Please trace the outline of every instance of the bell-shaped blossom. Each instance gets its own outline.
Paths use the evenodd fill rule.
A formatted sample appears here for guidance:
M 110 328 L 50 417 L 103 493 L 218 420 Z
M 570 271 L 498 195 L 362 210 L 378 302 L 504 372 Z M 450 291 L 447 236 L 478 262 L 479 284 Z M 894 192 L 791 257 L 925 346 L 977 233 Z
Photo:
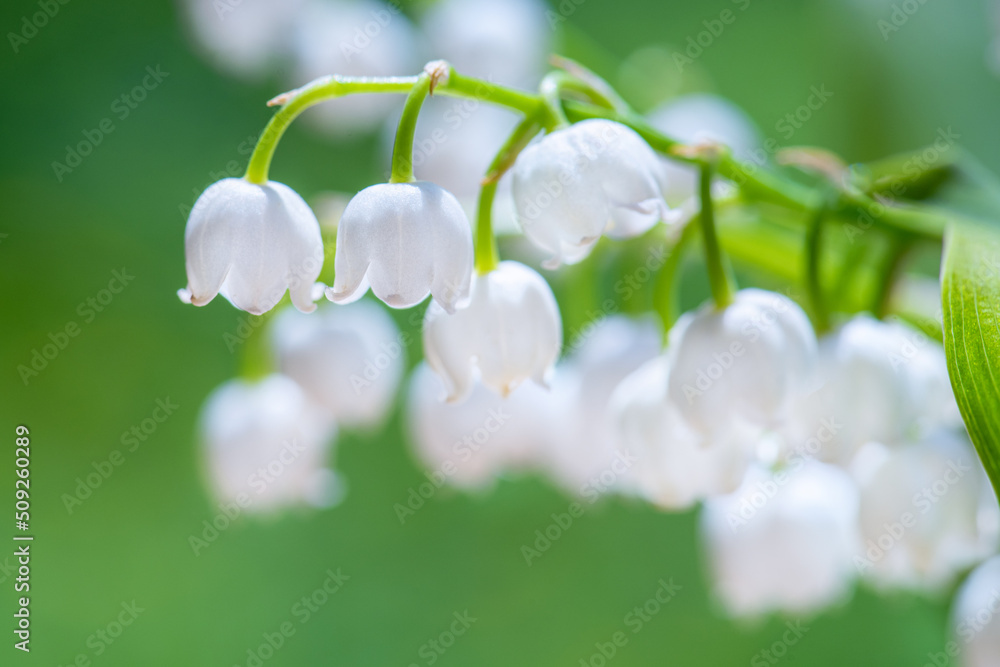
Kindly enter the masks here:
M 736 433 L 707 445 L 701 436 L 687 425 L 677 408 L 668 397 L 669 359 L 661 354 L 647 362 L 624 379 L 612 395 L 609 408 L 619 449 L 627 453 L 634 462 L 628 475 L 632 491 L 660 508 L 667 510 L 682 510 L 707 497 L 733 492 L 742 482 L 752 459 L 752 454 Z
M 262 184 L 253 184 L 241 178 L 227 178 L 213 184 L 198 198 L 188 218 L 185 235 L 185 249 L 188 286 L 177 293 L 183 301 L 199 306 L 205 305 L 220 293 L 238 308 L 257 315 L 273 309 L 288 289 L 293 305 L 304 313 L 314 311 L 314 289 L 323 264 L 324 252 L 319 223 L 306 202 L 288 186 L 272 181 Z
M 601 317 L 575 331 L 574 339 L 567 347 L 567 356 L 558 364 L 551 390 L 562 404 L 565 415 L 555 437 L 550 440 L 549 467 L 552 478 L 570 493 L 588 499 L 614 491 L 618 491 L 634 467 L 634 457 L 619 446 L 614 430 L 610 410 L 610 397 L 624 377 L 660 352 L 663 338 L 662 330 L 657 319 L 653 317 L 634 319 L 619 315 Z
M 488 486 L 499 474 L 537 469 L 543 465 L 548 440 L 561 422 L 558 402 L 552 393 L 532 383 L 525 383 L 504 398 L 477 382 L 466 400 L 459 403 L 445 402 L 445 388 L 440 378 L 425 364 L 420 364 L 412 375 L 407 400 L 407 417 L 415 456 L 426 466 L 428 479 L 437 487 L 445 483 L 464 488 L 480 488 Z
M 658 222 L 673 217 L 662 197 L 663 168 L 656 154 L 635 131 L 619 123 L 601 119 L 591 119 L 555 131 L 524 149 L 515 162 L 512 185 L 518 220 L 526 237 L 553 256 L 543 265 L 553 269 L 561 263 L 576 263 L 587 255 L 603 233 L 613 238 L 626 238 L 642 234 Z
M 816 355 L 816 337 L 807 317 L 798 305 L 783 295 L 758 289 L 744 289 L 735 294 L 733 302 L 721 311 L 711 304 L 681 317 L 670 332 L 668 353 L 670 357 L 669 397 L 690 424 L 701 433 L 711 435 L 727 428 L 734 418 L 755 425 L 769 427 L 778 425 L 786 418 L 793 398 L 807 389 Z
M 757 616 L 776 611 L 806 615 L 840 601 L 847 596 L 856 573 L 852 561 L 857 542 L 858 491 L 850 476 L 838 468 L 815 461 L 802 461 L 796 466 L 773 473 L 752 468 L 739 490 L 729 495 L 706 500 L 701 522 L 714 589 L 728 611 L 735 616 Z
M 965 667 L 1000 667 L 1000 556 L 994 556 L 974 570 L 958 591 L 952 611 L 952 628 L 955 644 L 959 647 L 961 664 Z
M 322 306 L 317 314 L 305 315 L 288 308 L 278 316 L 271 327 L 272 339 L 280 371 L 298 383 L 312 399 L 343 426 L 372 426 L 381 422 L 392 405 L 406 364 L 406 340 L 386 311 L 374 303 L 360 301 L 343 307 Z
M 451 312 L 468 296 L 473 266 L 473 249 L 470 223 L 459 202 L 447 191 L 431 182 L 389 183 L 373 185 L 361 191 L 350 201 L 338 224 L 334 286 L 326 290 L 327 297 L 337 303 L 349 303 L 360 298 L 370 286 L 376 296 L 393 308 L 407 308 L 418 304 L 430 294 L 446 311 Z
M 322 0 L 309 2 L 295 17 L 291 44 L 296 67 L 295 79 L 299 83 L 332 74 L 345 76 L 374 77 L 394 76 L 416 69 L 421 62 L 419 41 L 412 26 L 399 5 L 372 0 Z M 356 94 L 328 101 L 309 110 L 303 115 L 334 135 L 342 135 L 370 131 L 378 127 L 399 102 L 390 95 Z
M 247 78 L 259 78 L 274 67 L 288 51 L 292 40 L 292 21 L 301 11 L 307 0 L 242 0 L 238 3 L 218 2 L 214 0 L 185 0 L 184 5 L 194 37 L 199 47 L 217 67 L 234 75 Z
M 746 160 L 753 160 L 759 165 L 763 151 L 759 149 L 761 141 L 759 133 L 753 122 L 742 109 L 724 98 L 712 94 L 696 93 L 669 100 L 649 113 L 648 120 L 651 126 L 673 139 L 692 145 L 709 142 L 725 144 L 735 157 Z M 664 158 L 664 167 L 666 173 L 664 194 L 668 202 L 677 206 L 697 195 L 698 171 L 696 167 Z
M 233 379 L 212 392 L 203 408 L 200 422 L 207 476 L 215 495 L 220 502 L 235 502 L 251 513 L 264 513 L 296 505 L 327 506 L 338 501 L 342 491 L 338 477 L 327 466 L 336 429 L 333 422 L 310 402 L 295 382 L 281 375 L 273 375 L 257 382 Z
M 818 437 L 823 445 L 811 453 L 824 461 L 847 464 L 861 446 L 869 442 L 893 445 L 943 427 L 961 427 L 961 420 L 950 384 L 943 351 L 940 346 L 913 329 L 897 322 L 883 322 L 865 314 L 855 317 L 821 340 L 813 384 L 817 388 L 811 393 L 804 392 L 795 399 L 794 414 L 786 425 L 786 433 L 797 446 Z
M 551 32 L 546 18 L 547 6 L 538 0 L 443 0 L 434 4 L 422 18 L 421 23 L 429 42 L 433 44 L 436 56 L 449 62 L 464 74 L 517 87 L 535 88 L 543 71 L 551 43 Z
M 494 271 L 473 277 L 470 300 L 466 306 L 450 314 L 435 302 L 428 308 L 423 329 L 424 346 L 427 364 L 444 379 L 450 401 L 458 401 L 468 395 L 478 375 L 483 384 L 504 396 L 529 377 L 541 386 L 545 384 L 559 355 L 562 344 L 562 327 L 557 303 L 548 284 L 537 272 L 517 262 L 504 261 Z
M 970 443 L 962 435 L 940 432 L 919 442 L 892 447 L 870 442 L 857 456 L 851 467 L 861 487 L 860 523 L 863 542 L 855 559 L 857 569 L 878 587 L 938 591 L 951 584 L 959 573 L 994 552 L 998 545 L 999 510 L 985 474 Z

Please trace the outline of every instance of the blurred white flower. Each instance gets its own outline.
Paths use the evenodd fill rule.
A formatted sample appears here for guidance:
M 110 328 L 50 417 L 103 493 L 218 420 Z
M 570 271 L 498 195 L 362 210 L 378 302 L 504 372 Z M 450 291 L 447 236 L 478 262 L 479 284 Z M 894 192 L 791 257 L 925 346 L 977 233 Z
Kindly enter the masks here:
M 558 403 L 550 392 L 531 383 L 523 384 L 504 398 L 479 383 L 474 386 L 468 398 L 460 403 L 445 403 L 445 388 L 440 378 L 424 363 L 415 369 L 411 379 L 407 402 L 407 415 L 414 453 L 434 477 L 446 479 L 449 484 L 465 488 L 477 488 L 489 485 L 495 477 L 505 472 L 535 469 L 541 465 L 551 432 L 559 422 Z
M 289 187 L 271 180 L 260 186 L 239 178 L 227 178 L 213 184 L 198 198 L 188 218 L 185 235 L 185 249 L 188 287 L 177 292 L 182 301 L 199 306 L 207 304 L 220 292 L 236 307 L 256 315 L 262 314 L 277 305 L 287 289 L 295 307 L 306 313 L 315 309 L 313 292 L 323 264 L 324 251 L 318 220 L 304 200 Z
M 225 2 L 218 0 L 184 0 L 183 4 L 194 36 L 200 48 L 219 68 L 237 76 L 248 78 L 259 77 L 272 68 L 289 50 L 293 21 L 307 0 L 241 0 L 237 2 Z
M 406 364 L 405 341 L 391 317 L 378 305 L 363 300 L 343 307 L 327 306 L 314 315 L 305 315 L 287 308 L 273 322 L 271 332 L 279 370 L 299 384 L 313 400 L 344 426 L 372 426 L 382 422 L 393 402 Z
M 552 389 L 564 412 L 554 437 L 549 440 L 550 474 L 563 487 L 573 494 L 588 497 L 619 489 L 634 466 L 633 456 L 620 448 L 613 427 L 610 410 L 610 397 L 624 377 L 660 352 L 663 339 L 662 330 L 656 318 L 631 319 L 620 314 L 603 318 L 584 327 L 570 345 L 568 356 L 558 365 Z
M 660 221 L 673 217 L 662 197 L 663 167 L 656 154 L 637 133 L 622 124 L 602 119 L 591 119 L 552 132 L 526 148 L 518 157 L 513 168 L 513 192 L 518 220 L 526 236 L 539 247 L 553 255 L 543 266 L 554 269 L 561 263 L 576 263 L 586 257 L 602 234 L 615 238 L 626 238 L 641 234 Z
M 660 355 L 650 360 L 626 377 L 613 392 L 609 407 L 619 449 L 628 453 L 635 461 L 628 477 L 635 493 L 662 509 L 671 510 L 686 509 L 702 498 L 733 492 L 740 484 L 751 462 L 751 455 L 735 436 L 709 444 L 704 444 L 702 436 L 689 428 L 678 410 L 667 396 L 669 362 L 666 356 Z
M 802 461 L 795 467 L 773 474 L 761 469 L 752 469 L 741 487 L 731 495 L 712 498 L 706 501 L 701 522 L 715 591 L 728 611 L 735 616 L 756 616 L 775 611 L 803 614 L 814 612 L 842 600 L 848 595 L 855 573 L 851 558 L 856 551 L 858 501 L 856 488 L 850 477 L 838 468 L 814 461 Z
M 737 106 L 724 98 L 711 94 L 697 93 L 683 96 L 670 100 L 647 114 L 650 125 L 672 139 L 688 144 L 695 144 L 709 142 L 721 143 L 729 147 L 736 158 L 748 159 L 751 152 L 759 147 L 761 142 L 759 132 L 751 119 Z M 678 205 L 697 194 L 698 168 L 663 158 L 666 173 L 664 196 L 673 205 Z
M 327 298 L 338 303 L 349 303 L 360 298 L 370 287 L 377 297 L 394 308 L 407 308 L 418 304 L 430 294 L 447 312 L 453 312 L 457 304 L 468 296 L 473 266 L 473 249 L 470 222 L 454 196 L 433 183 L 419 181 L 412 183 L 377 184 L 362 190 L 349 203 L 340 220 L 337 231 L 334 286 L 326 290 Z
M 1000 667 L 1000 556 L 994 556 L 975 569 L 958 591 L 952 612 L 952 627 L 955 640 L 961 651 L 960 664 L 966 667 Z
M 878 587 L 941 591 L 961 572 L 994 552 L 998 545 L 998 509 L 987 479 L 971 445 L 963 436 L 941 432 L 918 442 L 891 448 L 870 442 L 858 455 L 852 467 L 861 489 L 860 521 L 863 543 L 855 560 L 857 568 Z
M 272 375 L 258 382 L 231 380 L 214 391 L 203 406 L 200 427 L 209 482 L 217 498 L 224 502 L 234 502 L 252 513 L 265 513 L 296 505 L 329 506 L 339 500 L 342 490 L 335 474 L 327 467 L 336 431 L 334 423 L 311 403 L 299 387 L 290 379 L 280 375 Z
M 297 65 L 296 70 L 299 83 L 332 74 L 348 76 L 398 76 L 418 69 L 420 64 L 418 40 L 411 25 L 399 5 L 369 0 L 310 0 L 301 11 L 296 12 L 292 46 Z M 318 122 L 322 128 L 336 134 L 371 130 L 378 127 L 392 110 L 402 103 L 398 96 L 377 94 L 356 94 L 326 102 L 308 111 L 304 116 Z
M 669 396 L 691 426 L 703 434 L 711 436 L 729 428 L 735 418 L 764 428 L 778 425 L 787 417 L 793 398 L 808 388 L 816 353 L 816 339 L 808 318 L 798 305 L 782 294 L 756 289 L 745 289 L 736 293 L 731 304 L 720 311 L 712 303 L 681 317 L 670 332 L 668 351 L 670 361 Z
M 450 314 L 435 302 L 427 310 L 423 330 L 424 349 L 427 363 L 445 381 L 449 402 L 466 398 L 478 376 L 484 385 L 505 396 L 528 377 L 544 387 L 562 347 L 562 327 L 557 303 L 548 284 L 537 272 L 518 262 L 503 261 L 490 273 L 473 276 L 470 303 Z
M 548 7 L 538 0 L 443 0 L 434 4 L 422 19 L 421 24 L 434 51 L 434 57 L 448 61 L 461 73 L 508 86 L 534 88 L 541 77 L 550 48 L 550 32 L 545 18 Z

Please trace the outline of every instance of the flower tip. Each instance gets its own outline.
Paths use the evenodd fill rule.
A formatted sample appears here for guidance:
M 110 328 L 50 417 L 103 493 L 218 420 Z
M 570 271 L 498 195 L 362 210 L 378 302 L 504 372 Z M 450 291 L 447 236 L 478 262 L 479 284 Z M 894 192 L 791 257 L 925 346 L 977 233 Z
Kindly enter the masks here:
M 561 258 L 557 255 L 542 261 L 541 264 L 542 268 L 549 270 L 556 270 L 560 268 L 562 264 Z
M 182 288 L 177 290 L 177 296 L 181 302 L 189 305 L 192 304 L 192 298 L 190 290 L 186 288 Z

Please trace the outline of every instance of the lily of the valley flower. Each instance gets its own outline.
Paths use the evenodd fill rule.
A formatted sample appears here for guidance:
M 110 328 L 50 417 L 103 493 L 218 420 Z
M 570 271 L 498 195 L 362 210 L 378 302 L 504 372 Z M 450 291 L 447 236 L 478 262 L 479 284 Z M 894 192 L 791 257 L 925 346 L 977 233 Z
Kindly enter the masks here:
M 667 396 L 669 360 L 662 354 L 649 361 L 624 379 L 611 397 L 610 406 L 618 447 L 636 459 L 625 486 L 655 505 L 665 510 L 682 510 L 707 497 L 732 492 L 739 486 L 751 461 L 750 453 L 736 435 L 708 444 L 686 424 L 678 409 Z
M 952 613 L 952 623 L 955 645 L 962 647 L 962 664 L 968 667 L 996 667 L 1000 662 L 1000 556 L 994 556 L 975 569 L 959 590 Z
M 327 297 L 337 303 L 350 303 L 360 298 L 370 286 L 375 295 L 391 307 L 408 308 L 418 304 L 430 294 L 447 312 L 453 312 L 457 304 L 468 296 L 473 264 L 473 250 L 470 224 L 464 211 L 453 195 L 433 183 L 420 181 L 411 183 L 387 183 L 370 186 L 357 194 L 348 205 L 338 225 L 334 285 L 326 290 Z
M 615 239 L 639 235 L 670 215 L 662 196 L 663 168 L 655 153 L 635 131 L 619 123 L 601 119 L 590 119 L 553 132 L 525 149 L 516 160 L 513 170 L 513 192 L 519 221 L 526 237 L 553 256 L 544 265 L 548 268 L 583 260 L 603 233 Z
M 494 271 L 474 277 L 468 306 L 451 313 L 435 303 L 428 308 L 423 331 L 427 364 L 444 379 L 450 402 L 466 398 L 474 382 L 477 368 L 483 384 L 505 396 L 527 378 L 544 385 L 558 357 L 562 342 L 562 327 L 557 304 L 549 286 L 538 273 L 518 262 L 504 261 Z
M 764 427 L 775 425 L 785 418 L 792 399 L 807 388 L 816 354 L 816 337 L 807 317 L 798 305 L 783 295 L 758 289 L 745 289 L 737 293 L 732 304 L 720 310 L 711 305 L 683 316 L 671 331 L 669 339 L 670 372 L 669 397 L 693 427 L 707 436 L 727 427 L 734 417 Z
M 198 198 L 188 218 L 185 236 L 185 247 L 188 287 L 177 292 L 182 301 L 199 306 L 205 305 L 220 293 L 238 308 L 259 315 L 273 308 L 288 289 L 293 305 L 304 313 L 314 311 L 313 290 L 323 265 L 323 245 L 318 221 L 306 202 L 288 186 L 272 181 L 262 184 L 254 184 L 240 178 L 226 178 L 212 185 Z
M 296 505 L 328 506 L 335 503 L 341 494 L 339 479 L 327 466 L 336 429 L 335 424 L 311 403 L 293 381 L 281 375 L 272 375 L 258 382 L 232 380 L 215 390 L 202 409 L 201 430 L 208 476 L 215 494 L 220 501 L 246 503 L 241 498 L 251 498 L 246 512 L 261 513 Z
M 283 373 L 297 382 L 312 399 L 343 425 L 373 426 L 382 420 L 393 402 L 405 367 L 405 349 L 399 330 L 384 309 L 374 303 L 361 301 L 342 307 L 329 306 L 320 308 L 318 313 L 307 316 L 290 309 L 283 310 L 272 326 L 272 337 L 279 368 Z
M 741 487 L 734 494 L 708 499 L 702 514 L 702 531 L 706 544 L 716 592 L 730 613 L 736 616 L 757 616 L 776 611 L 808 614 L 845 598 L 856 574 L 852 561 L 857 542 L 857 489 L 850 477 L 837 467 L 810 460 L 799 467 L 773 475 L 762 469 L 752 469 Z

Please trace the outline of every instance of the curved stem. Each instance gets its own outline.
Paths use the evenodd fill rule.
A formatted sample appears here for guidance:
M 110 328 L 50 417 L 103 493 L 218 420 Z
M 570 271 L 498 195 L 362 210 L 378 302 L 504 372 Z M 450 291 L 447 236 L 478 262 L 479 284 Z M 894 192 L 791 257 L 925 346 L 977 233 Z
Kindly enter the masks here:
M 492 207 L 499 180 L 513 164 L 519 154 L 541 128 L 537 114 L 531 114 L 522 120 L 505 142 L 491 163 L 483 180 L 478 202 L 475 256 L 476 268 L 479 274 L 485 274 L 495 269 L 500 259 L 492 226 Z
M 659 272 L 654 290 L 656 310 L 662 321 L 664 332 L 668 334 L 679 314 L 678 300 L 678 278 L 683 259 L 688 247 L 692 241 L 699 226 L 695 219 L 691 219 L 685 226 Z
M 425 73 L 419 76 L 407 97 L 397 129 L 393 150 L 390 183 L 410 183 L 414 181 L 413 164 L 413 146 L 417 122 L 422 105 L 430 91 L 431 83 L 431 76 Z
M 713 166 L 709 163 L 701 165 L 699 187 L 699 193 L 701 208 L 699 215 L 706 258 L 706 262 L 713 299 L 717 309 L 723 309 L 732 302 L 732 280 L 723 259 L 716 232 L 711 188 L 714 171 Z
M 562 106 L 562 92 L 572 78 L 564 72 L 549 72 L 542 80 L 539 86 L 539 92 L 548 114 L 550 122 L 546 124 L 549 131 L 569 126 L 570 122 Z
M 280 95 L 269 102 L 269 106 L 283 105 L 269 121 L 256 146 L 248 164 L 245 178 L 252 183 L 262 184 L 267 182 L 269 169 L 273 154 L 280 139 L 291 122 L 306 109 L 321 101 L 354 93 L 405 93 L 412 89 L 418 77 L 397 77 L 378 79 L 369 79 L 353 77 L 327 76 L 313 81 L 301 88 Z

